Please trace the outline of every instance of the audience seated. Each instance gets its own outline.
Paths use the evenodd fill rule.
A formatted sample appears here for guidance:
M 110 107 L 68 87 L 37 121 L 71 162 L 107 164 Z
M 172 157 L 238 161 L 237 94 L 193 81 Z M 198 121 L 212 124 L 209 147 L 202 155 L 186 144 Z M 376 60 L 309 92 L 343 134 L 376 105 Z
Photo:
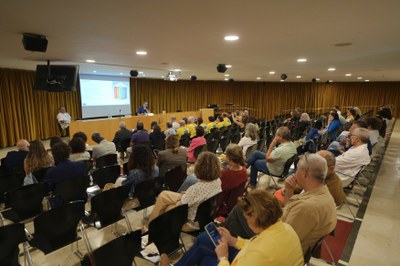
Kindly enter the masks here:
M 55 162 L 56 166 L 48 170 L 44 178 L 44 182 L 47 183 L 49 190 L 53 190 L 56 184 L 73 177 L 84 176 L 86 172 L 83 162 L 73 162 L 69 160 L 70 152 L 70 148 L 65 142 L 60 142 L 53 145 L 51 149 Z
M 73 136 L 73 138 L 77 137 L 81 138 L 84 142 L 85 144 L 85 148 L 87 151 L 91 151 L 92 149 L 87 143 L 87 136 L 84 132 L 78 131 L 80 132 L 76 132 Z
M 382 125 L 382 120 L 376 117 L 369 117 L 365 119 L 369 133 L 369 139 L 372 146 L 374 146 L 378 141 L 378 139 L 380 135 L 379 130 L 381 129 Z
M 165 135 L 161 130 L 160 126 L 156 125 L 153 126 L 153 130 L 149 135 L 150 145 L 152 149 L 163 150 L 165 145 L 164 146 Z
M 350 136 L 351 148 L 336 158 L 336 162 L 335 171 L 341 179 L 343 184 L 343 187 L 347 187 L 354 179 L 355 175 L 358 173 L 362 166 L 368 165 L 370 162 L 370 158 L 367 144 L 369 139 L 369 134 L 367 129 L 363 128 L 356 128 Z
M 239 199 L 238 205 L 242 211 L 249 227 L 256 233 L 257 237 L 247 240 L 240 237 L 236 237 L 232 236 L 229 230 L 223 227 L 218 228 L 221 238 L 214 251 L 214 245 L 206 233 L 201 234 L 193 245 L 175 265 L 177 266 L 184 265 L 241 265 L 245 266 L 250 265 L 266 265 L 297 266 L 304 265 L 302 252 L 298 236 L 291 226 L 281 221 L 282 210 L 277 200 L 268 192 L 264 190 L 255 190 L 250 192 L 245 196 Z M 166 254 L 162 254 L 160 265 L 164 266 L 169 265 L 169 260 Z
M 168 170 L 173 168 L 179 165 L 182 165 L 186 164 L 187 158 L 187 152 L 186 148 L 183 148 L 179 147 L 179 143 L 178 139 L 176 135 L 170 135 L 166 140 L 166 149 L 158 153 L 157 164 L 160 170 L 159 176 L 165 176 L 165 174 Z
M 117 131 L 112 141 L 115 145 L 118 152 L 125 152 L 128 147 L 129 147 L 129 143 L 131 139 L 132 135 L 132 132 L 126 128 L 126 124 L 123 120 L 119 124 L 119 128 L 121 129 Z
M 205 133 L 207 130 L 207 125 L 206 125 L 201 117 L 200 117 L 198 118 L 197 119 L 197 124 L 198 126 L 203 127 Z
M 302 137 L 303 137 L 303 132 L 304 134 L 305 130 L 311 126 L 311 120 L 308 114 L 306 113 L 302 113 L 300 117 L 299 122 L 293 129 L 292 132 L 292 138 L 293 140 L 297 140 Z
M 229 118 L 228 119 L 228 115 L 227 113 L 223 113 L 222 116 L 223 122 L 223 126 L 226 127 L 230 126 L 231 124 L 231 122 Z
M 188 135 L 189 133 L 189 132 L 186 126 L 186 122 L 182 119 L 183 120 L 179 121 L 180 127 L 176 130 L 176 134 L 178 138 L 179 141 L 183 135 Z
M 149 136 L 148 132 L 144 129 L 144 126 L 142 121 L 138 121 L 137 124 L 137 130 L 132 134 L 131 141 L 131 146 L 142 144 L 148 144 L 149 142 Z
M 217 124 L 214 117 L 213 116 L 209 116 L 208 118 L 209 122 L 207 125 L 207 129 L 206 132 L 209 133 L 211 132 L 211 129 L 216 128 L 217 128 Z
M 197 126 L 195 129 L 196 133 L 196 137 L 193 139 L 192 140 L 189 147 L 187 151 L 188 158 L 188 162 L 194 163 L 196 160 L 194 153 L 195 148 L 200 147 L 198 146 L 206 145 L 206 141 L 204 137 L 204 128 L 200 126 Z
M 150 148 L 148 145 L 139 144 L 132 147 L 132 152 L 130 155 L 128 162 L 128 168 L 129 172 L 127 176 L 119 179 L 117 182 L 124 186 L 130 186 L 129 198 L 133 198 L 135 190 L 135 186 L 136 186 L 146 180 L 157 177 L 159 173 L 159 170 L 155 163 L 154 157 Z
M 58 136 L 54 136 L 50 138 L 50 144 L 49 142 L 50 148 L 51 150 L 53 146 L 58 143 L 63 142 L 65 142 Z
M 165 137 L 167 137 L 171 135 L 176 135 L 176 131 L 173 127 L 173 126 L 171 122 L 167 122 L 166 125 L 167 129 L 164 132 Z
M 75 137 L 70 140 L 69 145 L 71 149 L 70 160 L 73 161 L 89 160 L 92 158 L 91 157 L 88 151 L 86 151 L 86 148 L 84 140 L 79 137 Z
M 114 143 L 106 140 L 103 137 L 100 133 L 93 133 L 92 136 L 92 140 L 98 144 L 93 146 L 93 151 L 92 158 L 95 159 L 96 159 L 105 155 L 116 153 L 116 147 Z
M 297 153 L 295 145 L 291 141 L 291 136 L 289 128 L 285 127 L 281 127 L 277 129 L 274 138 L 265 154 L 259 151 L 255 151 L 247 160 L 247 167 L 251 166 L 250 181 L 249 188 L 255 188 L 257 183 L 257 177 L 258 171 L 269 173 L 275 175 L 279 175 L 283 172 L 286 161 L 290 158 Z M 276 149 L 275 147 L 278 143 L 279 145 Z
M 176 130 L 180 127 L 180 124 L 175 120 L 177 119 L 176 116 L 171 116 L 171 118 L 172 128 Z
M 43 144 L 40 140 L 36 140 L 31 142 L 29 147 L 29 151 L 24 161 L 24 169 L 26 176 L 24 181 L 24 185 L 33 184 L 31 183 L 36 183 L 36 180 L 30 175 L 34 172 L 43 168 L 50 167 L 54 165 L 54 161 L 52 156 L 47 152 Z
M 246 154 L 248 148 L 249 148 L 258 142 L 258 129 L 255 124 L 251 123 L 247 123 L 245 129 L 245 133 L 244 135 L 240 140 L 238 144 L 243 150 L 243 154 Z
M 3 169 L 7 171 L 11 171 L 15 170 L 20 171 L 22 172 L 24 168 L 24 160 L 26 157 L 28 153 L 29 149 L 29 143 L 26 139 L 22 139 L 17 142 L 16 147 L 17 147 L 17 151 L 9 151 L 4 159 L 4 165 L 2 165 Z
M 178 193 L 170 191 L 162 191 L 157 198 L 155 205 L 148 219 L 150 222 L 161 214 L 181 204 L 188 204 L 189 208 L 188 215 L 188 222 L 184 225 L 182 230 L 186 232 L 198 230 L 199 226 L 195 219 L 198 206 L 204 201 L 221 192 L 221 181 L 219 178 L 220 174 L 219 161 L 215 154 L 208 152 L 204 152 L 200 154 L 195 165 L 195 173 L 199 181 L 188 189 L 185 194 Z
M 196 137 L 196 128 L 195 130 L 196 126 L 196 118 L 194 116 L 190 116 L 189 115 L 188 120 L 187 128 L 190 135 L 190 138 L 192 138 Z
M 334 107 L 332 111 L 337 113 L 338 115 L 339 120 L 341 124 L 342 125 L 343 125 L 347 123 L 346 119 L 344 118 L 339 107 L 340 106 L 334 106 Z
M 348 109 L 347 113 L 346 122 L 353 122 L 351 121 L 355 120 L 356 112 L 353 108 L 349 108 L 351 109 Z
M 311 128 L 306 137 L 306 141 L 307 140 L 313 139 L 311 140 L 319 139 L 321 136 L 322 131 L 323 127 L 323 124 L 321 120 L 317 120 L 314 125 L 315 126 Z
M 332 142 L 335 138 L 335 134 L 337 130 L 341 127 L 341 122 L 340 122 L 338 114 L 336 112 L 332 112 L 329 114 L 328 123 L 328 127 L 326 131 L 326 133 L 331 133 L 331 137 L 330 139 Z
M 243 115 L 243 112 L 237 111 L 232 113 L 232 123 L 234 123 L 239 126 L 240 129 L 244 129 L 246 125 L 248 122 L 248 116 Z
M 225 128 L 225 123 L 221 114 L 220 116 L 218 116 L 216 121 L 216 125 L 219 130 L 223 128 L 224 126 Z

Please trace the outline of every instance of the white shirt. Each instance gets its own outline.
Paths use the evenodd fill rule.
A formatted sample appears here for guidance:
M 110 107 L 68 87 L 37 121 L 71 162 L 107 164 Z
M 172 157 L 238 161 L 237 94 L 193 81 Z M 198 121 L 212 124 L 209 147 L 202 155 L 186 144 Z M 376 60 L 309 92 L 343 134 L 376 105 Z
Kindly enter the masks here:
M 243 154 L 246 155 L 247 149 L 255 144 L 257 144 L 257 140 L 252 140 L 251 138 L 244 136 L 246 137 L 241 138 L 238 144 L 243 150 Z
M 356 147 L 352 146 L 349 150 L 345 152 L 341 155 L 336 158 L 335 171 L 342 181 L 343 187 L 347 187 L 354 179 L 355 175 L 358 173 L 362 166 L 368 165 L 370 162 L 370 158 L 367 144 L 363 144 Z
M 67 112 L 63 113 L 60 112 L 59 114 L 58 112 L 57 119 L 61 127 L 64 129 L 69 127 L 69 123 L 71 122 L 71 117 Z M 63 121 L 64 121 L 64 123 L 60 122 Z
M 173 123 L 172 121 L 172 128 L 176 130 L 179 128 L 180 128 L 180 124 L 174 121 Z

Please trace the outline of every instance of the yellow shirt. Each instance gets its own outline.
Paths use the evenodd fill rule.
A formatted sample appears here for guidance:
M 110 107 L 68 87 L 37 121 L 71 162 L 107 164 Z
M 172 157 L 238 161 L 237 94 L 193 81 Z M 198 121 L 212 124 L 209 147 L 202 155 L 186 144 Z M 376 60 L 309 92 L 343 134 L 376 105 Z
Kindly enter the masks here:
M 185 134 L 189 134 L 189 132 L 186 126 L 185 127 L 181 127 L 176 130 L 176 134 L 178 138 L 179 141 L 181 139 L 181 135 L 182 136 Z
M 249 266 L 261 266 L 265 265 L 272 266 L 303 266 L 304 264 L 302 251 L 299 239 L 296 233 L 291 226 L 285 223 L 278 221 L 262 232 L 257 236 L 249 240 L 246 240 L 239 237 L 235 247 L 241 251 L 239 252 L 231 264 L 230 264 L 228 260 L 223 260 L 219 262 L 218 266 L 238 265 Z
M 196 131 L 195 129 L 196 125 L 194 124 L 188 124 L 187 127 L 188 130 L 190 135 L 190 138 L 192 138 L 196 136 Z
M 203 127 L 205 132 L 207 131 L 207 125 L 204 123 L 200 124 L 199 126 Z
M 225 117 L 224 119 L 223 117 L 223 126 L 227 127 L 231 125 L 231 123 L 229 119 L 230 118 Z
M 217 123 L 217 128 L 220 129 L 225 126 L 224 123 L 224 121 Z
M 217 128 L 216 122 L 211 122 L 207 124 L 207 128 L 206 131 L 207 133 L 211 132 L 212 127 L 213 128 Z

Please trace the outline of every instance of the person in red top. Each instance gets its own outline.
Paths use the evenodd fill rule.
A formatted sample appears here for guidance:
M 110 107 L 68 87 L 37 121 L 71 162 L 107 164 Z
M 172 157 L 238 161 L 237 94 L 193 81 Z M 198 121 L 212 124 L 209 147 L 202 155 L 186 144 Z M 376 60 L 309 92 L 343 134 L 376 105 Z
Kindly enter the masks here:
M 235 205 L 238 197 L 243 194 L 244 190 L 244 183 L 247 181 L 248 177 L 246 172 L 245 161 L 242 148 L 236 144 L 231 144 L 227 146 L 225 154 L 226 154 L 226 161 L 223 165 L 220 178 L 222 183 L 221 186 L 223 193 L 222 199 L 222 203 L 219 207 L 217 214 L 217 216 L 226 216 L 229 212 L 231 208 Z M 239 186 L 243 186 L 243 190 L 234 192 L 237 196 L 232 194 L 233 190 Z
M 199 126 L 198 126 L 195 128 L 196 132 L 196 137 L 192 139 L 191 143 L 188 149 L 187 154 L 188 158 L 188 162 L 193 163 L 195 162 L 197 158 L 195 158 L 194 153 L 195 148 L 196 148 L 199 146 L 206 145 L 206 141 L 204 137 L 203 137 L 205 132 L 203 127 Z

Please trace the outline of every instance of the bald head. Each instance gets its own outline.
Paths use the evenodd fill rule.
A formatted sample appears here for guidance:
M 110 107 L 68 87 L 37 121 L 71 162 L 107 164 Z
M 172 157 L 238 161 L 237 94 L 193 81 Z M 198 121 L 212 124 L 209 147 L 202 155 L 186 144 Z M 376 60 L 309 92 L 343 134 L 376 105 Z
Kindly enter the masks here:
M 29 142 L 27 140 L 23 139 L 22 139 L 18 141 L 16 145 L 18 150 L 25 151 L 29 151 Z
M 317 152 L 317 154 L 321 156 L 326 160 L 328 169 L 327 174 L 327 176 L 330 176 L 333 172 L 334 174 L 334 170 L 336 162 L 336 158 L 332 152 L 325 150 L 322 150 Z

